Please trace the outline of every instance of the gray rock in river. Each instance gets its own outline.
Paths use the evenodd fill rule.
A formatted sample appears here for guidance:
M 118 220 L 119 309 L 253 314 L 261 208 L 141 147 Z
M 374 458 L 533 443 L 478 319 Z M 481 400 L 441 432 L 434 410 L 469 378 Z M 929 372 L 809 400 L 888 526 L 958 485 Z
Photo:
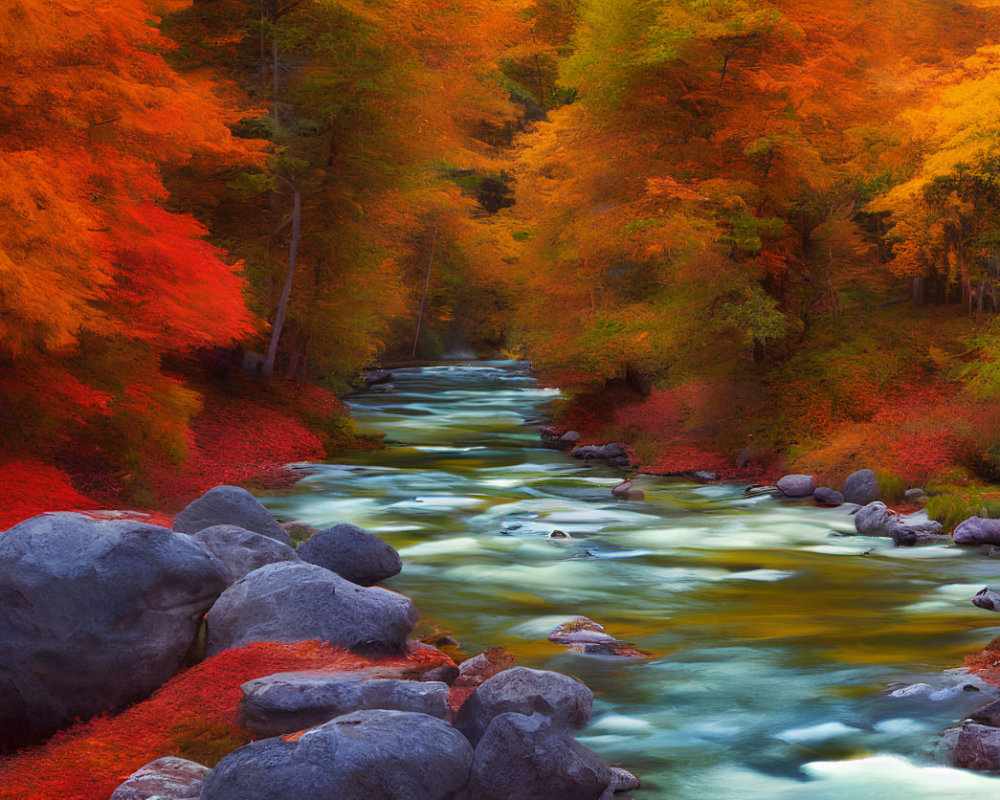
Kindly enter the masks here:
M 340 524 L 318 531 L 297 547 L 297 553 L 302 560 L 329 569 L 353 583 L 364 586 L 371 586 L 399 573 L 402 568 L 401 558 L 395 549 L 378 537 L 352 524 Z
M 363 710 L 335 718 L 296 737 L 277 737 L 257 741 L 226 756 L 205 780 L 200 800 L 448 800 L 466 786 L 472 768 L 473 751 L 465 737 L 441 719 L 418 713 L 383 710 Z
M 299 557 L 291 547 L 272 538 L 232 525 L 216 525 L 199 531 L 191 536 L 225 564 L 230 573 L 230 584 L 254 570 L 267 564 L 288 561 L 299 562 Z
M 958 735 L 954 749 L 954 762 L 955 766 L 978 771 L 995 771 L 1000 770 L 1000 729 L 975 723 L 964 723 Z
M 901 515 L 890 512 L 883 502 L 875 501 L 857 509 L 854 515 L 854 525 L 860 535 L 890 537 L 898 545 L 912 545 L 924 541 L 933 541 L 941 535 L 942 527 L 940 523 L 929 519 L 924 511 L 909 515 Z
M 609 768 L 595 753 L 573 739 L 571 734 L 545 714 L 535 713 L 529 716 L 512 712 L 499 714 L 493 718 L 476 747 L 469 784 L 463 797 L 472 800 L 600 800 L 609 786 L 611 777 Z
M 959 524 L 955 529 L 952 536 L 955 543 L 965 545 L 1000 544 L 1000 519 L 993 519 L 974 516 Z
M 856 530 L 860 535 L 877 536 L 891 536 L 889 521 L 892 515 L 884 503 L 876 501 L 867 504 L 856 510 L 854 514 L 854 522 Z
M 288 545 L 292 542 L 288 534 L 260 502 L 244 489 L 233 486 L 219 486 L 212 489 L 191 503 L 175 516 L 173 529 L 179 532 L 193 534 L 203 529 L 217 525 L 234 525 L 271 538 Z
M 321 724 L 340 715 L 363 709 L 386 709 L 421 713 L 444 719 L 448 712 L 448 685 L 440 682 L 387 679 L 368 679 L 356 672 L 310 671 L 279 673 L 243 683 L 238 719 L 240 725 L 258 737 L 268 737 L 295 732 Z
M 14 747 L 49 734 L 75 717 L 88 718 L 103 711 L 116 710 L 144 698 L 176 673 L 196 636 L 203 614 L 229 582 L 226 567 L 190 537 L 161 527 L 126 520 L 98 521 L 73 512 L 35 516 L 0 535 L 0 749 Z
M 974 722 L 996 728 L 1000 728 L 1000 699 L 979 708 L 969 715 L 969 719 Z
M 860 505 L 865 505 L 876 501 L 879 496 L 879 489 L 876 475 L 871 469 L 863 469 L 854 472 L 847 478 L 844 484 L 843 493 L 846 501 Z
M 991 611 L 1000 611 L 1000 594 L 987 587 L 979 591 L 974 597 L 972 602 L 975 606 Z
M 265 566 L 250 573 L 226 589 L 209 612 L 207 620 L 206 653 L 210 656 L 227 649 L 256 641 L 294 641 L 318 639 L 365 654 L 376 655 L 401 653 L 405 650 L 407 634 L 412 630 L 418 615 L 413 602 L 406 596 L 377 587 L 361 587 L 322 567 L 305 563 L 284 562 Z
M 817 503 L 824 506 L 834 507 L 841 505 L 845 502 L 845 497 L 841 492 L 825 487 L 820 487 L 815 489 L 813 496 Z
M 472 693 L 460 709 L 454 721 L 455 727 L 462 731 L 473 745 L 477 744 L 493 718 L 508 711 L 528 715 L 538 712 L 551 718 L 555 724 L 568 731 L 583 728 L 591 718 L 593 694 L 588 687 L 571 677 L 560 673 L 530 669 L 523 667 L 514 667 L 503 671 L 485 681 Z
M 167 756 L 148 763 L 131 774 L 127 780 L 118 787 L 111 796 L 110 800 L 198 800 L 205 776 L 210 772 L 209 768 L 195 762 L 172 756 Z
M 782 477 L 777 483 L 777 488 L 784 494 L 789 497 L 798 498 L 811 496 L 814 493 L 816 486 L 814 477 L 810 475 L 796 474 L 790 474 Z

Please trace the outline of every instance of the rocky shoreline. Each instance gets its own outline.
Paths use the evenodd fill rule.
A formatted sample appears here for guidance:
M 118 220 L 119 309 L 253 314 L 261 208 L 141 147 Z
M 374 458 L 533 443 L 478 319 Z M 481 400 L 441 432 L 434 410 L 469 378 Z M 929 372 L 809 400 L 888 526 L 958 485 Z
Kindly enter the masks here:
M 859 469 L 847 476 L 840 491 L 817 484 L 814 476 L 805 474 L 785 474 L 772 486 L 751 485 L 746 488 L 746 494 L 767 493 L 792 501 L 811 500 L 821 507 L 849 506 L 857 535 L 891 539 L 895 547 L 903 547 L 946 542 L 968 547 L 985 546 L 989 556 L 1000 543 L 1000 520 L 976 516 L 965 519 L 949 534 L 944 532 L 942 524 L 929 518 L 925 510 L 902 513 L 891 509 L 882 501 L 876 473 L 870 469 Z M 994 684 L 1000 683 L 1000 652 L 993 642 L 983 653 L 996 655 L 981 670 L 990 677 L 983 683 L 990 701 L 974 711 L 958 725 L 944 731 L 934 749 L 934 758 L 941 764 L 982 772 L 1000 772 L 1000 690 Z M 567 451 L 570 456 L 585 460 L 600 460 L 613 467 L 628 468 L 629 460 L 626 447 L 620 443 L 581 445 L 577 431 L 564 432 L 553 426 L 540 427 L 541 440 L 548 446 Z M 971 600 L 973 605 L 986 610 L 1000 612 L 1000 592 L 984 586 Z M 611 495 L 620 500 L 641 500 L 644 494 L 630 477 L 611 489 Z M 922 506 L 928 497 L 922 489 L 912 488 L 906 491 L 904 501 L 911 506 Z M 716 482 L 717 476 L 712 471 L 683 472 L 684 477 L 703 483 Z M 895 690 L 894 696 L 903 696 L 900 692 L 919 693 L 921 685 Z M 966 691 L 984 691 L 974 681 L 962 685 Z
M 34 516 L 0 535 L 0 727 L 0 748 L 8 760 L 73 721 L 120 710 L 142 700 L 191 662 L 257 643 L 321 641 L 371 660 L 372 666 L 362 670 L 317 669 L 269 674 L 244 683 L 231 718 L 256 740 L 232 750 L 211 768 L 168 752 L 137 769 L 113 792 L 112 800 L 269 800 L 273 798 L 402 798 L 605 800 L 640 785 L 628 771 L 608 765 L 573 737 L 590 719 L 594 694 L 569 675 L 514 666 L 514 659 L 494 650 L 457 664 L 437 650 L 433 667 L 416 671 L 378 666 L 379 661 L 434 649 L 410 639 L 419 614 L 409 597 L 375 585 L 401 570 L 399 554 L 381 539 L 348 524 L 317 531 L 280 525 L 247 491 L 226 485 L 209 491 L 176 516 L 172 530 L 131 520 L 92 518 L 68 511 Z M 566 645 L 581 648 L 621 645 L 589 620 L 561 631 Z M 307 538 L 296 548 L 286 527 Z

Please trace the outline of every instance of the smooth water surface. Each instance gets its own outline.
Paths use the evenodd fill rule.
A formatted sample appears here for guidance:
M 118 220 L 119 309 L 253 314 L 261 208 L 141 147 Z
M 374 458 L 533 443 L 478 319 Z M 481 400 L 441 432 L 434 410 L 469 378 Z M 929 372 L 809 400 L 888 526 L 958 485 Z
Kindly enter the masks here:
M 568 672 L 584 680 L 596 694 L 594 722 L 578 737 L 606 759 L 636 772 L 644 783 L 636 798 L 853 798 L 992 798 L 1000 795 L 1000 779 L 936 766 L 930 752 L 937 733 L 993 697 L 984 691 L 961 691 L 962 673 L 944 673 L 999 633 L 997 617 L 970 604 L 971 596 L 1000 572 L 1000 566 L 977 550 L 942 545 L 896 549 L 889 540 L 841 535 L 854 530 L 846 511 L 782 503 L 768 496 L 747 499 L 739 486 L 703 486 L 644 476 L 636 484 L 647 492 L 644 502 L 615 501 L 610 492 L 622 473 L 601 465 L 585 465 L 540 444 L 537 427 L 556 391 L 539 387 L 521 362 L 481 362 L 394 370 L 396 392 L 356 395 L 349 404 L 362 430 L 387 434 L 387 450 L 352 454 L 342 463 L 300 465 L 310 473 L 289 494 L 261 498 L 276 515 L 321 527 L 348 521 L 375 532 L 402 552 L 404 570 L 385 585 L 411 595 L 424 615 L 453 632 L 469 655 L 498 644 L 513 650 L 522 665 Z M 652 656 L 640 662 L 575 654 L 545 639 L 556 624 L 583 614 Z M 554 528 L 572 533 L 571 542 L 546 539 Z M 929 689 L 891 693 L 915 682 L 929 684 Z

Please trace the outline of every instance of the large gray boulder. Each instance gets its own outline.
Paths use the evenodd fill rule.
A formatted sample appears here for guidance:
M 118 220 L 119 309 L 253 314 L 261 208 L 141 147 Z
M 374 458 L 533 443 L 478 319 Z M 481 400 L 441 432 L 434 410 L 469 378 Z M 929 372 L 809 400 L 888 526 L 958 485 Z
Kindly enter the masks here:
M 318 725 L 340 715 L 363 709 L 386 709 L 421 713 L 444 719 L 448 713 L 448 685 L 441 682 L 426 682 L 391 679 L 367 679 L 356 672 L 310 671 L 279 673 L 243 683 L 239 714 L 240 725 L 259 737 L 269 737 L 298 731 Z
M 955 743 L 954 756 L 954 762 L 955 766 L 978 771 L 995 771 L 1000 770 L 1000 729 L 975 723 L 966 723 L 962 727 Z
M 405 650 L 407 636 L 417 621 L 417 610 L 409 597 L 378 587 L 366 588 L 359 586 L 324 568 L 306 563 L 283 562 L 264 566 L 250 573 L 224 591 L 207 616 L 206 654 L 210 656 L 227 649 L 256 641 L 296 641 L 318 639 L 368 655 L 398 654 Z
M 145 697 L 176 673 L 198 630 L 203 615 L 228 582 L 226 566 L 189 537 L 160 527 L 127 520 L 99 521 L 74 512 L 40 515 L 17 525 L 0 536 L 0 749 L 17 746 L 49 734 L 75 717 L 87 718 L 104 711 L 116 710 Z
M 216 525 L 193 533 L 193 538 L 211 552 L 225 564 L 230 574 L 230 584 L 254 570 L 267 564 L 288 561 L 299 562 L 299 558 L 295 551 L 288 545 L 274 539 L 234 525 Z
M 590 720 L 594 696 L 589 688 L 569 676 L 556 672 L 535 670 L 524 667 L 514 667 L 496 674 L 478 686 L 461 707 L 454 721 L 454 726 L 464 733 L 473 745 L 477 744 L 494 717 L 511 711 L 525 716 L 538 713 L 551 718 L 557 726 L 569 731 L 583 728 Z
M 879 489 L 876 475 L 871 469 L 863 469 L 854 472 L 846 479 L 843 489 L 843 494 L 847 502 L 866 505 L 877 500 L 879 496 Z
M 955 543 L 965 545 L 1000 544 L 1000 519 L 993 519 L 974 516 L 959 524 L 955 529 L 952 535 Z
M 792 474 L 781 477 L 776 484 L 778 489 L 786 496 L 796 498 L 807 497 L 812 496 L 816 488 L 815 478 L 810 475 L 796 474 Z
M 493 718 L 476 748 L 469 784 L 464 797 L 473 800 L 600 800 L 611 781 L 610 769 L 595 753 L 573 739 L 572 735 L 545 715 L 538 713 L 527 716 L 513 712 L 500 714 Z
M 234 525 L 271 538 L 288 545 L 292 544 L 290 536 L 256 498 L 245 490 L 239 487 L 223 485 L 212 489 L 191 503 L 174 517 L 173 529 L 179 532 L 193 534 L 206 528 L 218 525 Z
M 302 560 L 328 569 L 354 583 L 364 586 L 371 586 L 399 573 L 402 568 L 402 561 L 397 551 L 378 537 L 352 524 L 340 524 L 318 531 L 297 547 L 297 553 Z
M 117 788 L 111 796 L 110 800 L 197 800 L 200 794 L 204 777 L 210 772 L 209 768 L 195 762 L 172 756 L 167 756 L 150 762 L 131 774 L 128 779 Z
M 386 710 L 365 710 L 338 717 L 299 736 L 270 738 L 255 742 L 228 754 L 206 778 L 200 800 L 443 800 L 454 797 L 468 782 L 474 752 L 466 739 L 441 719 L 417 713 Z

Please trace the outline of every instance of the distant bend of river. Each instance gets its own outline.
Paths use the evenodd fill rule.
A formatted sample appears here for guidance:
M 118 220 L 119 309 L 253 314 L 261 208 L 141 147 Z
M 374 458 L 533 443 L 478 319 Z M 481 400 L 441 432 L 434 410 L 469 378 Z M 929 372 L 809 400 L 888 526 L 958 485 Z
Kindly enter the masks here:
M 401 551 L 405 569 L 385 585 L 412 596 L 423 614 L 452 632 L 470 655 L 490 646 L 507 646 L 524 666 L 567 672 L 586 682 L 596 695 L 593 723 L 577 737 L 608 761 L 638 773 L 644 784 L 635 797 L 693 800 L 768 798 L 850 800 L 993 798 L 1000 796 L 1000 779 L 936 766 L 929 750 L 938 733 L 993 697 L 960 689 L 962 673 L 946 671 L 999 633 L 997 618 L 970 605 L 971 596 L 997 576 L 997 565 L 977 551 L 946 545 L 894 549 L 890 540 L 853 537 L 851 518 L 842 510 L 786 504 L 767 496 L 747 499 L 740 486 L 692 484 L 643 475 L 636 485 L 647 493 L 644 501 L 616 501 L 609 493 L 622 474 L 605 466 L 581 463 L 541 445 L 537 429 L 557 391 L 538 386 L 523 362 L 475 362 L 393 370 L 396 392 L 361 394 L 348 401 L 363 431 L 388 435 L 386 450 L 352 453 L 331 463 L 302 465 L 310 473 L 288 493 L 261 498 L 276 515 L 322 527 L 347 521 L 372 531 Z M 560 622 L 583 614 L 652 657 L 636 661 L 574 654 L 545 638 Z M 927 683 L 930 690 L 894 697 L 892 688 Z M 571 533 L 569 543 L 547 539 L 554 528 Z

